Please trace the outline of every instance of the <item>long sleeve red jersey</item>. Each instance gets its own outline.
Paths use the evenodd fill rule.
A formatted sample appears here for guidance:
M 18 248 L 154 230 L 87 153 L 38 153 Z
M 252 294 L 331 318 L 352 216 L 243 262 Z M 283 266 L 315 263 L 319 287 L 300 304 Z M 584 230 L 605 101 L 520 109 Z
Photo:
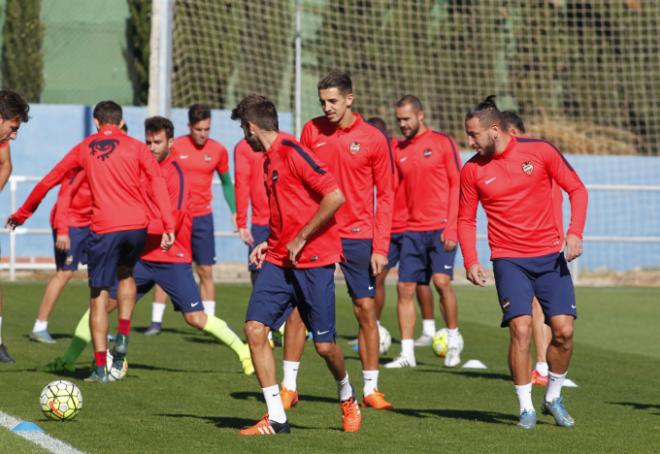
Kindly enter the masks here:
M 345 129 L 338 128 L 324 117 L 318 117 L 306 123 L 301 134 L 301 143 L 310 149 L 327 165 L 345 196 L 346 202 L 336 215 L 341 239 L 372 239 L 373 252 L 383 255 L 388 254 L 394 199 L 394 168 L 392 152 L 388 141 L 382 132 L 362 119 L 357 112 L 355 122 Z M 374 186 L 377 188 L 376 203 L 374 205 Z
M 536 257 L 558 252 L 562 249 L 562 236 L 556 214 L 556 194 L 553 200 L 552 180 L 556 182 L 569 196 L 571 207 L 571 221 L 567 233 L 581 237 L 585 226 L 588 197 L 587 191 L 577 174 L 557 148 L 543 140 L 512 137 L 504 152 L 487 157 L 476 155 L 467 162 L 461 173 L 461 190 L 458 223 L 459 239 L 466 269 L 478 262 L 476 243 L 476 216 L 478 201 L 482 203 L 488 219 L 488 238 L 491 251 L 491 259 L 500 258 Z
M 406 231 L 409 214 L 407 205 L 406 188 L 402 181 L 401 174 L 398 170 L 397 166 L 395 166 L 395 175 L 394 180 L 395 188 L 395 192 L 393 209 L 391 233 L 394 234 L 402 233 Z M 400 152 L 399 147 L 399 142 L 393 138 L 391 140 L 391 147 L 395 162 L 398 161 Z
M 222 144 L 212 139 L 208 139 L 202 147 L 198 147 L 188 134 L 175 139 L 172 148 L 172 154 L 181 165 L 187 177 L 191 190 L 191 196 L 190 209 L 193 217 L 203 216 L 212 212 L 212 201 L 213 197 L 212 190 L 213 175 L 216 171 L 219 175 L 229 172 L 228 152 Z
M 180 164 L 174 157 L 170 155 L 160 163 L 161 172 L 166 184 L 169 202 L 172 208 L 172 215 L 176 221 L 175 236 L 175 242 L 169 250 L 165 251 L 160 247 L 164 226 L 158 208 L 156 196 L 152 191 L 147 191 L 145 201 L 148 209 L 149 223 L 147 240 L 141 258 L 148 261 L 170 263 L 192 263 L 192 255 L 191 239 L 192 229 L 192 217 L 189 210 L 190 200 L 190 189 Z
M 51 225 L 59 235 L 66 235 L 69 231 L 69 227 L 85 227 L 91 225 L 92 207 L 92 201 L 90 188 L 86 176 L 85 172 L 81 170 L 73 175 L 69 176 L 62 180 L 60 190 L 57 197 L 57 200 L 51 211 L 51 215 L 50 219 Z
M 456 144 L 450 136 L 428 129 L 420 134 L 399 143 L 399 153 L 396 165 L 402 176 L 406 191 L 408 207 L 408 231 L 430 231 L 444 229 L 444 238 L 457 241 L 457 220 L 460 188 L 460 173 L 461 161 Z
M 104 125 L 99 132 L 90 136 L 70 151 L 35 187 L 23 205 L 11 218 L 22 224 L 36 209 L 50 189 L 62 181 L 69 172 L 83 169 L 86 173 L 92 197 L 92 231 L 99 234 L 143 228 L 147 226 L 148 220 L 142 194 L 145 188 L 141 184 L 143 173 L 152 187 L 154 193 L 158 195 L 157 201 L 167 232 L 174 231 L 175 224 L 172 216 L 166 187 L 156 160 L 145 144 L 124 134 L 120 129 L 113 125 Z
M 268 201 L 263 180 L 265 153 L 252 151 L 253 150 L 244 138 L 235 146 L 234 155 L 235 164 L 234 168 L 235 174 L 234 180 L 236 205 L 236 220 L 238 228 L 247 228 L 248 206 L 251 206 L 251 223 L 259 225 L 268 225 L 269 213 Z
M 293 263 L 289 260 L 287 246 L 316 213 L 324 196 L 338 188 L 337 182 L 324 164 L 308 150 L 299 144 L 293 136 L 280 132 L 276 140 L 266 152 L 265 171 L 263 176 L 269 201 L 271 234 L 268 239 L 268 246 L 266 261 L 282 267 L 294 267 Z M 334 218 L 308 238 L 298 257 L 295 268 L 321 267 L 341 261 L 342 249 L 336 222 Z

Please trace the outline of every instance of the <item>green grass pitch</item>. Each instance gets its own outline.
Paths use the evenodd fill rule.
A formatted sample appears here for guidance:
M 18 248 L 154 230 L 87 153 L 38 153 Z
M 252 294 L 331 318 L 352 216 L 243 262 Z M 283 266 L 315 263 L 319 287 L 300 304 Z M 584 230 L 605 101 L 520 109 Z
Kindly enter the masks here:
M 292 429 L 291 436 L 240 438 L 237 430 L 261 417 L 265 410 L 257 380 L 243 375 L 231 351 L 185 325 L 169 306 L 165 316 L 165 332 L 149 339 L 140 333 L 148 325 L 151 311 L 149 296 L 137 305 L 129 353 L 129 371 L 125 381 L 105 386 L 83 383 L 91 360 L 91 349 L 86 351 L 70 379 L 79 385 L 84 395 L 84 408 L 75 420 L 67 423 L 47 421 L 40 413 L 38 399 L 41 387 L 58 376 L 33 370 L 64 351 L 74 327 L 86 304 L 87 288 L 81 282 L 68 286 L 58 304 L 49 328 L 59 341 L 54 345 L 35 344 L 27 340 L 45 284 L 3 284 L 5 299 L 3 338 L 18 362 L 14 365 L 0 365 L 0 410 L 22 419 L 35 421 L 47 432 L 81 450 L 94 453 L 115 452 L 285 452 L 405 452 L 657 452 L 660 445 L 660 337 L 657 326 L 660 319 L 660 289 L 608 288 L 577 288 L 579 318 L 576 324 L 575 350 L 569 375 L 580 387 L 563 390 L 568 408 L 578 423 L 574 429 L 560 429 L 545 415 L 533 432 L 516 429 L 517 404 L 506 362 L 508 332 L 498 327 L 500 315 L 493 288 L 458 287 L 461 329 L 466 342 L 462 360 L 479 359 L 489 367 L 485 370 L 445 369 L 429 348 L 417 348 L 418 368 L 381 371 L 380 388 L 397 408 L 390 413 L 366 409 L 360 434 L 342 434 L 334 381 L 308 343 L 299 375 L 300 404 L 288 413 Z M 338 339 L 347 357 L 348 371 L 358 391 L 362 383 L 359 357 L 345 342 L 355 334 L 356 324 L 344 286 L 339 283 L 337 293 Z M 238 285 L 218 285 L 218 313 L 240 334 L 250 287 Z M 0 452 L 39 452 L 36 446 L 0 428 Z M 383 322 L 397 340 L 394 289 L 389 287 Z M 534 388 L 534 399 L 538 412 L 544 391 Z M 395 342 L 383 361 L 399 353 L 399 345 Z M 280 366 L 281 351 L 278 347 L 275 354 Z

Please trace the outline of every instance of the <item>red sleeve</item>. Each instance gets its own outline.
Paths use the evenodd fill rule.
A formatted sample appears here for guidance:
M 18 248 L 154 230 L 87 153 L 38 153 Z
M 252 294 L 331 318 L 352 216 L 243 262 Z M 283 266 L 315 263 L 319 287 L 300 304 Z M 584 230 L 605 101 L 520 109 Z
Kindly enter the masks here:
M 376 197 L 376 207 L 375 222 L 373 235 L 373 253 L 376 253 L 387 256 L 389 248 L 394 200 L 394 164 L 390 144 L 382 134 L 378 139 L 372 151 L 372 171 L 377 190 Z
M 449 198 L 447 223 L 444 232 L 445 239 L 457 241 L 457 222 L 460 193 L 460 173 L 461 159 L 456 145 L 452 138 L 447 137 L 450 148 L 444 155 L 445 159 L 445 167 L 447 170 L 449 189 Z
M 65 178 L 62 182 L 60 192 L 58 195 L 57 206 L 54 217 L 53 226 L 57 231 L 57 235 L 67 235 L 69 231 L 70 220 L 68 216 L 69 211 L 69 207 L 74 196 L 80 187 L 82 183 L 87 177 L 83 169 L 70 178 Z
M 473 167 L 468 163 L 463 169 L 460 174 L 460 193 L 457 226 L 458 238 L 463 256 L 465 268 L 468 269 L 473 265 L 479 263 L 476 245 L 476 221 L 479 198 L 473 173 Z
M 145 145 L 139 148 L 139 159 L 143 170 L 151 184 L 151 188 L 155 198 L 155 202 L 160 212 L 164 227 L 166 232 L 174 232 L 176 227 L 172 214 L 171 206 L 166 184 L 164 180 L 158 163 L 153 155 Z
M 550 175 L 569 196 L 571 210 L 571 219 L 567 234 L 572 234 L 582 238 L 585 225 L 588 202 L 588 193 L 584 185 L 575 171 L 558 149 L 550 144 L 544 148 L 544 159 Z
M 234 155 L 235 162 L 234 169 L 235 200 L 236 204 L 236 220 L 238 228 L 247 228 L 247 214 L 249 202 L 250 184 L 250 172 L 251 168 L 248 156 L 246 157 L 245 148 L 240 141 L 235 148 Z
M 303 146 L 309 149 L 313 149 L 314 127 L 312 121 L 310 121 L 305 124 L 301 133 L 300 142 Z
M 220 176 L 225 173 L 229 172 L 228 153 L 226 148 L 222 144 L 218 144 L 219 152 L 219 158 L 218 162 L 216 166 L 216 170 Z
M 313 191 L 323 197 L 327 194 L 339 188 L 337 181 L 328 170 L 327 166 L 320 161 L 316 156 L 299 146 L 295 146 L 295 152 L 288 153 L 289 164 L 294 174 L 301 179 L 303 183 Z
M 19 224 L 23 224 L 36 210 L 43 199 L 53 187 L 61 182 L 67 175 L 71 171 L 81 169 L 78 154 L 79 149 L 77 145 L 37 184 L 21 207 L 10 217 Z

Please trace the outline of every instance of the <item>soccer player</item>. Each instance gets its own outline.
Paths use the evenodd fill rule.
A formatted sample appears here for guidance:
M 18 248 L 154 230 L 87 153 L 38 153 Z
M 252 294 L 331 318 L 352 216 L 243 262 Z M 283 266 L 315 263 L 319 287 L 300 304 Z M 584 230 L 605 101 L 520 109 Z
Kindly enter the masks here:
M 433 282 L 439 294 L 442 311 L 448 331 L 448 348 L 444 361 L 446 368 L 459 365 L 462 342 L 458 327 L 458 308 L 456 296 L 451 284 L 458 237 L 456 229 L 460 183 L 460 156 L 454 140 L 446 134 L 434 131 L 424 123 L 425 116 L 421 101 L 413 95 L 406 95 L 396 103 L 396 117 L 405 140 L 399 143 L 396 165 L 405 186 L 409 213 L 406 232 L 402 240 L 398 288 L 398 313 L 401 332 L 401 355 L 387 365 L 388 368 L 416 367 L 413 336 L 416 315 L 413 300 L 417 284 Z
M 266 241 L 270 234 L 268 201 L 263 180 L 263 167 L 265 159 L 265 153 L 255 153 L 244 138 L 236 146 L 234 151 L 235 171 L 234 180 L 236 204 L 236 222 L 240 239 L 248 246 L 248 258 L 256 245 Z M 248 267 L 251 274 L 251 280 L 253 284 L 259 271 L 253 263 L 249 263 Z M 247 227 L 248 205 L 251 209 L 251 223 L 250 228 Z
M 107 384 L 107 333 L 108 329 L 107 308 L 110 288 L 118 281 L 118 329 L 114 349 L 115 359 L 122 362 L 127 352 L 131 318 L 135 303 L 136 289 L 132 271 L 146 241 L 148 220 L 142 193 L 150 186 L 156 196 L 156 201 L 164 226 L 161 242 L 162 249 L 169 249 L 174 242 L 174 222 L 165 184 L 157 162 L 145 144 L 123 133 L 120 128 L 124 122 L 121 107 L 113 101 L 102 101 L 95 106 L 93 114 L 98 132 L 90 136 L 74 147 L 36 186 L 22 207 L 9 218 L 7 225 L 12 228 L 22 224 L 34 212 L 45 195 L 70 172 L 83 169 L 86 173 L 92 196 L 92 236 L 88 245 L 88 260 L 90 295 L 90 321 L 95 351 L 95 369 L 90 379 Z
M 585 224 L 588 199 L 587 191 L 577 174 L 564 157 L 553 145 L 543 140 L 511 136 L 503 127 L 502 117 L 491 96 L 466 114 L 465 127 L 470 146 L 478 153 L 466 163 L 461 173 L 461 190 L 458 223 L 458 234 L 468 278 L 475 285 L 486 286 L 486 273 L 477 256 L 476 241 L 476 215 L 478 203 L 482 204 L 488 220 L 488 236 L 499 302 L 503 314 L 501 326 L 510 328 L 509 364 L 520 407 L 519 426 L 526 429 L 535 427 L 537 419 L 532 400 L 530 340 L 532 332 L 532 298 L 536 296 L 542 306 L 546 321 L 552 330 L 552 340 L 547 352 L 549 380 L 543 406 L 560 426 L 571 427 L 576 423 L 566 410 L 560 393 L 573 349 L 574 320 L 577 314 L 574 290 L 567 263 L 582 254 L 582 234 Z M 569 195 L 571 209 L 571 220 L 563 245 L 551 200 L 553 179 Z
M 268 409 L 266 416 L 254 425 L 241 431 L 241 435 L 264 435 L 290 432 L 276 378 L 274 357 L 268 342 L 268 332 L 279 327 L 286 319 L 295 305 L 303 321 L 312 333 L 317 352 L 325 361 L 337 383 L 339 399 L 343 415 L 342 425 L 345 432 L 359 432 L 362 417 L 345 366 L 343 353 L 335 341 L 334 265 L 341 259 L 341 245 L 334 216 L 345 200 L 336 180 L 324 165 L 307 149 L 299 144 L 293 136 L 279 131 L 277 112 L 272 102 L 258 95 L 251 95 L 244 99 L 232 113 L 232 119 L 240 119 L 246 139 L 255 152 L 265 152 L 264 176 L 269 204 L 271 234 L 267 241 L 256 246 L 250 258 L 261 270 L 255 283 L 247 310 L 245 328 L 256 372 Z
M 533 385 L 547 386 L 548 382 L 548 366 L 546 357 L 546 353 L 551 341 L 551 330 L 549 326 L 545 324 L 545 319 L 542 308 L 537 298 L 535 296 L 532 303 L 533 307 L 532 319 L 533 337 L 535 346 L 536 358 L 536 362 L 531 379 Z M 504 124 L 503 128 L 512 136 L 521 137 L 526 137 L 526 132 L 524 123 L 521 117 L 514 112 L 510 111 L 501 112 Z M 562 202 L 563 196 L 560 188 L 553 180 L 552 185 L 552 198 L 555 215 L 561 237 L 560 241 L 564 241 L 563 234 L 563 223 Z
M 156 284 L 160 285 L 171 295 L 175 310 L 182 312 L 185 321 L 191 326 L 208 333 L 231 348 L 240 360 L 245 374 L 254 373 L 248 346 L 242 342 L 223 320 L 204 312 L 198 288 L 194 280 L 192 268 L 191 233 L 192 220 L 189 210 L 190 189 L 179 163 L 170 153 L 173 141 L 174 128 L 170 120 L 163 117 L 155 116 L 145 120 L 145 133 L 147 145 L 159 163 L 168 191 L 169 199 L 177 225 L 175 244 L 166 252 L 159 247 L 163 226 L 155 202 L 155 196 L 149 193 L 146 199 L 150 219 L 146 244 L 141 256 L 134 269 L 138 300 Z M 45 371 L 75 370 L 75 362 L 90 341 L 89 310 L 82 318 L 77 327 L 73 338 L 65 354 L 44 367 Z M 116 287 L 112 287 L 109 311 L 115 308 Z M 116 368 L 121 368 L 121 362 L 112 365 Z
M 215 171 L 220 177 L 225 199 L 233 215 L 233 222 L 235 226 L 235 208 L 233 184 L 229 170 L 228 153 L 223 145 L 209 137 L 211 122 L 211 110 L 205 105 L 195 104 L 190 107 L 188 112 L 189 124 L 189 134 L 175 139 L 172 152 L 179 162 L 190 183 L 191 189 L 191 212 L 193 217 L 192 238 L 193 259 L 200 282 L 199 286 L 203 301 L 204 310 L 210 315 L 215 315 L 215 291 L 212 268 L 215 263 L 215 250 L 214 225 L 212 207 L 212 182 Z M 160 332 L 167 295 L 158 285 L 154 292 L 154 299 L 152 309 L 152 322 L 144 335 L 154 335 Z
M 91 236 L 90 228 L 92 211 L 91 191 L 84 170 L 63 179 L 56 203 L 51 212 L 51 225 L 53 230 L 54 250 L 56 272 L 50 280 L 44 293 L 30 337 L 33 341 L 50 344 L 55 343 L 48 331 L 48 319 L 62 291 L 72 277 L 80 263 L 87 264 L 87 244 Z
M 385 281 L 389 271 L 398 264 L 400 256 L 402 238 L 407 226 L 408 214 L 405 185 L 400 184 L 398 172 L 395 176 L 395 196 L 393 209 L 390 241 L 387 264 L 381 273 L 376 276 L 376 283 L 375 302 L 379 323 L 385 303 Z M 423 323 L 424 331 L 422 336 L 416 341 L 414 345 L 431 345 L 432 339 L 435 333 L 435 322 L 433 318 L 433 297 L 429 286 L 425 284 L 418 284 L 417 289 L 417 297 L 424 319 Z M 389 139 L 395 162 L 398 151 L 398 142 L 395 138 L 390 136 L 387 126 L 384 120 L 378 117 L 372 117 L 366 121 L 376 127 Z M 429 321 L 433 323 L 429 331 Z M 429 309 L 431 315 L 428 317 Z
M 14 91 L 10 90 L 0 90 L 0 191 L 4 188 L 12 172 L 12 166 L 10 154 L 9 141 L 14 140 L 16 137 L 21 124 L 28 121 L 29 106 L 22 96 Z M 0 363 L 15 363 L 14 358 L 10 355 L 2 338 L 3 298 L 2 290 L 0 287 Z
M 346 281 L 359 327 L 358 333 L 359 351 L 363 372 L 363 404 L 378 409 L 390 409 L 394 407 L 378 389 L 379 346 L 378 317 L 375 302 L 375 276 L 381 273 L 387 264 L 394 193 L 394 164 L 388 139 L 375 127 L 369 124 L 357 113 L 351 109 L 354 99 L 351 79 L 348 74 L 335 70 L 323 77 L 317 85 L 320 102 L 324 115 L 306 123 L 301 134 L 301 143 L 312 151 L 324 162 L 335 177 L 347 201 L 336 215 L 345 260 L 340 265 Z M 295 310 L 287 322 L 284 339 L 284 384 L 286 388 L 282 394 L 286 406 L 294 406 L 298 399 L 298 392 L 288 387 L 296 383 L 296 376 L 304 346 L 305 330 Z M 378 194 L 374 202 L 374 186 Z

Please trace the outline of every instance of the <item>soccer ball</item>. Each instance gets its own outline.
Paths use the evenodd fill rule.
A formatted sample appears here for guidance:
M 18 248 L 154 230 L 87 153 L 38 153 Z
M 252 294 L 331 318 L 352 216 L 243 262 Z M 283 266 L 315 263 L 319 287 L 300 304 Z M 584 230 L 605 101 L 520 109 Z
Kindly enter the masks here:
M 391 345 L 392 340 L 389 332 L 384 326 L 380 325 L 378 330 L 379 334 L 379 350 L 380 354 L 384 354 L 387 352 Z
M 110 382 L 118 381 L 122 380 L 125 376 L 128 369 L 128 363 L 125 357 L 121 369 L 113 367 L 113 362 L 114 358 L 110 350 L 107 350 L 108 378 Z
M 432 348 L 435 354 L 443 359 L 445 357 L 448 349 L 448 331 L 445 327 L 436 332 L 433 338 L 432 344 Z
M 40 404 L 43 414 L 51 419 L 61 421 L 67 421 L 73 419 L 78 413 L 83 405 L 83 397 L 81 391 L 74 383 L 63 380 L 56 380 L 46 385 L 43 389 L 40 396 Z

